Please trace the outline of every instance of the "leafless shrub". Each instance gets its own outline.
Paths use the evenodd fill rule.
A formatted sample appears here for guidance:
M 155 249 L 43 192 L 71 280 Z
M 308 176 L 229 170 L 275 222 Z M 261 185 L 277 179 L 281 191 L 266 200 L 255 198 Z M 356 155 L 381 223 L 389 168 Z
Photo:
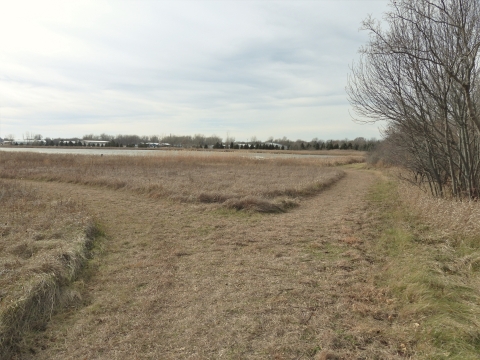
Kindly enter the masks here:
M 458 198 L 478 198 L 480 194 L 480 119 L 477 108 L 479 102 L 478 61 L 480 45 L 480 6 L 477 0 L 391 0 L 391 11 L 385 14 L 387 29 L 383 30 L 378 22 L 370 18 L 364 21 L 363 28 L 370 33 L 370 41 L 361 49 L 362 60 L 354 66 L 347 88 L 351 104 L 359 116 L 370 121 L 382 120 L 387 122 L 385 133 L 390 152 L 384 158 L 408 168 L 415 177 L 415 182 L 440 198 L 450 194 Z

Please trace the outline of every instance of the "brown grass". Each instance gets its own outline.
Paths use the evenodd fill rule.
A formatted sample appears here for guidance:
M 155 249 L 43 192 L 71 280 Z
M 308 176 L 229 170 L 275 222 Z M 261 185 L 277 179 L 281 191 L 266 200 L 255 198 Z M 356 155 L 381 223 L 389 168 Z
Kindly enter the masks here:
M 232 200 L 224 206 L 240 209 L 255 209 L 259 206 L 233 206 L 231 204 L 245 202 L 246 197 L 251 202 L 254 197 L 259 204 L 270 203 L 270 209 L 286 209 L 285 204 L 298 203 L 297 198 L 315 194 L 344 176 L 344 172 L 334 166 L 363 162 L 363 157 L 316 158 L 294 159 L 253 159 L 249 157 L 220 153 L 211 153 L 207 155 L 192 155 L 187 152 L 178 155 L 141 157 L 137 156 L 108 156 L 52 155 L 29 153 L 3 153 L 0 159 L 0 176 L 4 178 L 19 178 L 49 181 L 55 181 L 130 190 L 154 198 L 167 198 L 175 201 L 188 202 L 221 203 Z
M 372 174 L 348 171 L 350 175 L 317 196 L 309 196 L 293 211 L 269 214 L 223 210 L 207 211 L 203 203 L 184 203 L 138 196 L 130 191 L 118 191 L 92 186 L 50 182 L 37 184 L 47 193 L 68 193 L 74 198 L 89 198 L 87 205 L 101 220 L 108 238 L 98 271 L 85 289 L 91 301 L 79 309 L 55 316 L 45 332 L 39 333 L 33 347 L 37 353 L 29 357 L 23 354 L 23 358 L 50 359 L 99 358 L 156 358 L 169 359 L 248 358 L 267 359 L 313 358 L 324 350 L 322 354 L 345 359 L 365 352 L 350 341 L 348 330 L 366 319 L 352 316 L 352 292 L 355 296 L 355 303 L 367 305 L 377 292 L 370 284 L 363 290 L 363 279 L 371 267 L 361 246 L 368 244 L 358 224 L 367 213 L 362 202 L 366 191 L 373 178 Z M 378 345 L 377 335 L 361 330 L 355 332 L 360 343 Z M 387 348 L 368 349 L 368 354 L 391 354 L 397 344 L 393 341 Z M 245 198 L 237 206 L 263 206 L 254 199 Z M 358 237 L 355 243 L 349 244 L 350 237 Z
M 86 258 L 87 250 L 91 245 L 95 229 L 91 220 L 78 203 L 70 200 L 45 199 L 35 188 L 17 182 L 1 180 L 0 185 L 0 303 L 0 359 L 8 359 L 21 345 L 24 334 L 29 331 L 42 329 L 58 305 L 76 297 L 75 293 L 64 291 L 61 287 L 71 282 L 79 272 Z
M 275 160 L 256 160 L 228 155 L 223 158 L 176 156 L 166 159 L 79 157 L 42 157 L 0 159 L 2 174 L 55 182 L 36 182 L 47 198 L 67 193 L 74 199 L 85 199 L 85 207 L 102 221 L 108 238 L 95 275 L 79 294 L 90 298 L 84 306 L 55 315 L 44 332 L 38 333 L 32 346 L 36 354 L 21 353 L 24 359 L 129 358 L 198 359 L 218 358 L 237 359 L 368 359 L 443 358 L 472 359 L 478 357 L 480 302 L 477 203 L 450 203 L 431 199 L 411 188 L 403 188 L 375 171 L 368 171 L 351 166 L 342 168 L 343 180 L 335 183 L 335 169 L 313 159 Z M 27 246 L 16 249 L 19 254 L 29 253 Z M 240 213 L 228 209 L 248 209 Z M 114 173 L 118 179 L 108 179 Z
M 434 197 L 416 187 L 403 182 L 400 186 L 401 193 L 404 194 L 403 199 L 408 206 L 416 210 L 419 215 L 429 224 L 432 230 L 436 230 L 432 234 L 439 238 L 447 239 L 448 238 L 477 236 L 480 232 L 480 202 L 471 200 L 459 200 L 439 198 Z
M 2 187 L 11 221 L 0 229 L 6 237 L 19 235 L 5 248 L 10 260 L 5 263 L 19 274 L 32 272 L 38 286 L 28 287 L 31 297 L 15 308 L 36 315 L 3 316 L 18 329 L 43 329 L 52 304 L 63 301 L 57 295 L 58 283 L 68 282 L 71 277 L 60 268 L 65 260 L 73 257 L 61 243 L 52 246 L 59 251 L 45 263 L 29 263 L 47 250 L 37 245 L 66 238 L 82 228 L 71 224 L 72 214 L 84 215 L 83 205 L 69 201 L 50 201 L 58 195 L 67 193 L 75 199 L 88 199 L 84 206 L 102 220 L 109 238 L 96 275 L 82 291 L 70 293 L 70 298 L 89 297 L 89 301 L 77 309 L 54 316 L 53 323 L 26 343 L 21 358 L 132 358 L 207 358 L 340 359 L 363 358 L 399 359 L 404 358 L 476 358 L 480 349 L 480 295 L 479 208 L 478 204 L 434 199 L 412 187 L 378 176 L 355 165 L 338 169 L 331 165 L 357 163 L 355 158 L 317 160 L 312 158 L 261 160 L 223 153 L 196 156 L 185 154 L 164 157 L 11 155 L 0 157 L 1 174 L 5 177 L 40 180 L 41 193 L 11 181 Z M 21 330 L 9 332 L 10 344 L 19 341 Z M 29 277 L 10 277 L 8 283 L 25 284 Z M 45 218 L 22 216 L 29 209 Z M 40 272 L 58 274 L 53 277 L 36 277 Z M 37 353 L 28 356 L 30 347 Z M 316 196 L 327 187 L 331 189 Z

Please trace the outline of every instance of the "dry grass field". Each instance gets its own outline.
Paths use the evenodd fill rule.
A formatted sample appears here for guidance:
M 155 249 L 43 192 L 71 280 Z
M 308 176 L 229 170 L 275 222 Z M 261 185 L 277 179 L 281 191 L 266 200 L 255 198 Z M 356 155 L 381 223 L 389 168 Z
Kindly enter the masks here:
M 19 346 L 14 359 L 403 359 L 477 359 L 480 348 L 479 221 L 480 204 L 436 200 L 376 170 L 367 170 L 357 159 L 347 158 L 334 160 L 294 159 L 255 160 L 237 156 L 213 157 L 173 156 L 169 158 L 12 155 L 0 155 L 0 176 L 6 178 L 2 184 L 36 188 L 42 199 L 68 199 L 79 204 L 72 208 L 97 220 L 103 230 L 102 250 L 90 262 L 92 270 L 88 278 L 68 292 L 83 300 L 77 306 L 64 308 L 54 314 L 46 327 L 32 327 Z M 231 206 L 244 201 L 249 206 Z
M 334 165 L 362 162 L 364 157 L 345 157 L 322 159 L 258 159 L 241 156 L 227 156 L 223 153 L 215 153 L 203 156 L 184 154 L 173 156 L 146 157 L 132 156 L 106 156 L 50 155 L 30 153 L 2 153 L 0 160 L 0 177 L 15 179 L 27 179 L 64 182 L 129 190 L 155 198 L 166 198 L 177 201 L 211 203 L 222 204 L 226 207 L 238 209 L 250 209 L 262 212 L 279 212 L 296 205 L 300 197 L 312 195 L 340 178 L 345 174 Z
M 30 330 L 36 330 L 44 328 L 55 307 L 69 303 L 76 298 L 75 292 L 61 292 L 61 285 L 71 282 L 77 275 L 86 259 L 87 252 L 95 232 L 95 228 L 91 219 L 85 212 L 84 207 L 69 199 L 43 197 L 38 188 L 20 182 L 0 180 L 0 235 L 0 347 L 2 354 L 1 358 L 5 358 L 21 344 L 23 335 Z

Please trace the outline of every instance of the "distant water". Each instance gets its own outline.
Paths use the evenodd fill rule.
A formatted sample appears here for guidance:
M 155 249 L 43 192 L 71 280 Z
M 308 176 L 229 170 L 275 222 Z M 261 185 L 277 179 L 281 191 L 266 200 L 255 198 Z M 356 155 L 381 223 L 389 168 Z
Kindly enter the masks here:
M 17 146 L 0 146 L 0 151 L 11 152 L 27 152 L 51 154 L 63 154 L 86 155 L 102 155 L 153 156 L 170 156 L 185 155 L 202 156 L 221 155 L 232 156 L 239 155 L 259 159 L 282 158 L 332 158 L 339 155 L 313 155 L 291 154 L 285 153 L 285 154 L 262 152 L 255 152 L 251 151 L 245 152 L 239 152 L 231 151 L 225 152 L 202 150 L 172 150 L 150 149 L 135 149 L 123 148 L 119 149 L 111 148 L 64 148 L 66 147 L 54 148 L 49 147 L 43 148 L 33 148 Z

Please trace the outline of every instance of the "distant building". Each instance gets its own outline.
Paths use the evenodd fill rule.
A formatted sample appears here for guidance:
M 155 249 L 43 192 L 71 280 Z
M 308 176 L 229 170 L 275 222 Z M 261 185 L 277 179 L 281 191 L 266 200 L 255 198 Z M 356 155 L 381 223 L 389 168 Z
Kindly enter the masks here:
M 79 141 L 82 145 L 87 146 L 107 146 L 105 145 L 109 143 L 109 141 L 95 140 L 81 140 Z
M 30 145 L 35 146 L 42 145 L 46 145 L 46 141 L 45 140 L 29 139 L 13 139 L 15 140 L 10 140 L 2 142 L 6 145 Z
M 268 146 L 272 145 L 272 146 L 276 148 L 277 146 L 280 150 L 282 147 L 282 145 L 285 150 L 289 149 L 288 148 L 288 146 L 277 143 L 271 142 L 265 142 L 264 144 Z
M 288 150 L 288 146 L 280 144 L 280 143 L 269 142 L 259 143 L 250 143 L 247 142 L 243 143 L 236 143 L 234 144 L 234 148 L 239 148 L 241 149 L 246 147 L 247 146 L 252 149 L 255 148 L 255 150 L 257 145 L 260 145 L 260 149 L 271 146 L 275 149 L 281 149 Z

